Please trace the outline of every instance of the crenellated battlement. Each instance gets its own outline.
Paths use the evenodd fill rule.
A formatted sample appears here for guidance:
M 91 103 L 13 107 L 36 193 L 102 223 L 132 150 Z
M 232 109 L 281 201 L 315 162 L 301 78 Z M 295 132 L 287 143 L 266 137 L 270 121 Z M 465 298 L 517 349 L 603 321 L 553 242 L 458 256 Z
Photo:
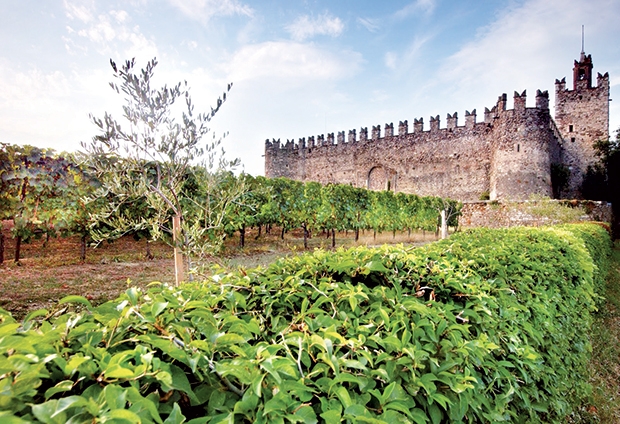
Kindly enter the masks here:
M 543 111 L 549 111 L 549 96 L 547 91 L 537 90 L 535 108 L 526 108 L 527 95 L 525 89 L 522 93 L 514 92 L 514 109 L 507 109 L 507 94 L 499 95 L 496 105 L 489 109 L 485 107 L 484 122 L 477 122 L 476 108 L 471 111 L 465 111 L 465 124 L 459 127 L 458 112 L 448 113 L 446 117 L 446 126 L 442 128 L 440 115 L 430 117 L 428 130 L 424 128 L 424 121 L 422 117 L 414 119 L 412 128 L 410 133 L 407 119 L 399 122 L 397 134 L 394 130 L 394 123 L 385 123 L 382 133 L 381 125 L 371 125 L 371 134 L 368 138 L 368 127 L 360 127 L 359 138 L 355 129 L 348 130 L 348 136 L 345 138 L 345 131 L 338 131 L 336 139 L 332 133 L 317 135 L 315 144 L 315 137 L 308 137 L 308 142 L 303 138 L 299 138 L 296 144 L 293 139 L 287 139 L 286 144 L 274 139 L 265 141 L 265 148 L 273 150 L 295 150 L 314 149 L 320 147 L 351 144 L 363 142 L 384 140 L 394 138 L 408 138 L 419 133 L 453 132 L 473 129 L 478 125 L 492 125 L 493 121 L 500 118 L 501 113 L 510 113 L 514 110 L 522 113 L 527 109 L 535 109 Z
M 411 127 L 408 120 L 398 121 L 397 132 L 392 122 L 353 129 L 295 139 L 265 141 L 265 173 L 267 177 L 286 177 L 299 180 L 349 184 L 370 189 L 384 189 L 424 195 L 435 195 L 463 200 L 477 200 L 482 196 L 498 199 L 525 199 L 534 194 L 546 196 L 557 195 L 559 189 L 552 186 L 551 173 L 552 165 L 566 168 L 570 173 L 569 183 L 560 196 L 579 197 L 580 183 L 587 168 L 596 158 L 593 147 L 594 142 L 608 136 L 609 94 L 609 75 L 599 73 L 592 87 L 592 57 L 582 54 L 573 71 L 573 90 L 566 90 L 566 77 L 555 81 L 556 96 L 555 117 L 550 114 L 549 91 L 536 90 L 534 106 L 527 107 L 527 91 L 515 91 L 509 107 L 507 94 L 501 94 L 491 107 L 484 107 L 483 118 L 479 122 L 476 109 L 464 111 L 464 122 L 459 121 L 459 112 L 446 113 L 444 127 L 439 114 L 430 116 L 427 125 L 422 117 L 414 117 Z

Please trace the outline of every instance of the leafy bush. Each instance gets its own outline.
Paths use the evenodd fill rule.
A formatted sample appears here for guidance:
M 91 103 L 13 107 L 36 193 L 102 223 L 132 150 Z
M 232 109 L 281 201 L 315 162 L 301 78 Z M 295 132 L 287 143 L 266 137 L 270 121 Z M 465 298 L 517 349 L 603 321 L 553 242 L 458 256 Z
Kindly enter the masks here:
M 232 422 L 368 422 L 560 422 L 588 392 L 586 367 L 590 350 L 588 334 L 595 297 L 593 279 L 604 263 L 595 265 L 583 242 L 593 252 L 603 252 L 609 236 L 590 225 L 552 229 L 477 230 L 459 234 L 442 242 L 415 249 L 399 247 L 365 248 L 314 253 L 281 260 L 264 269 L 219 273 L 205 284 L 189 284 L 174 288 L 158 284 L 143 293 L 133 287 L 117 299 L 95 308 L 76 295 L 61 302 L 82 306 L 69 314 L 34 313 L 19 324 L 4 313 L 0 327 L 0 417 L 3 422 L 41 421 L 46 423 L 103 422 L 209 423 Z

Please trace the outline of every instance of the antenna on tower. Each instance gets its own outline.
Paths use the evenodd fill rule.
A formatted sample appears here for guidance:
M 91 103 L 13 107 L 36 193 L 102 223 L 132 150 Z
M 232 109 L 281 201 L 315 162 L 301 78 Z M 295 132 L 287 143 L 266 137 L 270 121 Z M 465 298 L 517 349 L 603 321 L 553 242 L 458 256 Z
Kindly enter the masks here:
M 580 60 L 582 63 L 585 59 L 584 42 L 584 25 L 582 25 L 582 47 L 580 56 Z

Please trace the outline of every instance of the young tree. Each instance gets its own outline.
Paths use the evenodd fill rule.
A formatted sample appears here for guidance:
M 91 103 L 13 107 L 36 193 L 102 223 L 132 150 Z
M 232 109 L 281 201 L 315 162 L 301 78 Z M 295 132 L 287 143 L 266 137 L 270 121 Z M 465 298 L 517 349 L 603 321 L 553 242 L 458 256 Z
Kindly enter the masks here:
M 222 219 L 208 212 L 201 215 L 209 217 L 209 221 L 201 223 L 201 231 L 195 233 L 196 225 L 184 222 L 184 208 L 188 203 L 183 188 L 184 182 L 199 161 L 208 175 L 237 166 L 238 160 L 228 161 L 218 154 L 221 140 L 215 139 L 203 147 L 203 139 L 209 131 L 208 124 L 226 99 L 226 92 L 217 101 L 216 108 L 207 113 L 195 113 L 187 82 L 170 87 L 152 88 L 152 81 L 157 60 L 153 59 L 139 72 L 135 72 L 135 60 L 127 61 L 119 68 L 114 61 L 110 61 L 116 81 L 109 84 L 115 91 L 124 96 L 123 117 L 125 122 L 122 124 L 106 112 L 103 119 L 91 116 L 92 121 L 102 131 L 89 143 L 83 143 L 84 148 L 90 156 L 91 166 L 97 170 L 97 177 L 102 184 L 100 195 L 105 197 L 110 190 L 116 194 L 115 199 L 122 200 L 137 197 L 145 197 L 150 208 L 156 211 L 147 221 L 152 228 L 155 237 L 160 237 L 165 233 L 171 234 L 175 260 L 175 274 L 177 284 L 185 279 L 185 263 L 183 255 L 189 253 L 189 247 L 198 245 L 203 241 L 205 226 L 208 231 L 222 224 Z M 178 120 L 173 114 L 178 110 L 177 100 L 186 103 Z M 207 202 L 200 206 L 208 209 L 212 203 Z M 115 209 L 118 205 L 111 204 L 110 208 Z
M 617 129 L 615 139 L 602 140 L 594 144 L 599 160 L 600 161 L 593 166 L 588 167 L 587 173 L 582 186 L 582 193 L 585 198 L 591 200 L 604 200 L 612 203 L 614 215 L 614 234 L 618 234 L 620 227 L 620 190 L 617 189 L 620 184 L 620 129 Z

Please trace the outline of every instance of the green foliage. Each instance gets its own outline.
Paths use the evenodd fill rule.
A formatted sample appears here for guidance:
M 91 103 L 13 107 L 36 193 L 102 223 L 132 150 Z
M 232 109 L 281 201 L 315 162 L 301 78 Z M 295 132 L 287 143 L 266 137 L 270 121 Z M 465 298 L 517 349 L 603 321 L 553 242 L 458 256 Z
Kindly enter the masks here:
M 620 367 L 618 367 L 618 359 L 620 355 L 620 245 L 617 241 L 611 257 L 611 265 L 606 284 L 605 290 L 606 303 L 599 308 L 599 312 L 596 314 L 591 336 L 593 348 L 591 367 L 591 383 L 593 387 L 592 400 L 581 409 L 592 413 L 593 409 L 590 405 L 594 405 L 597 421 L 591 420 L 586 422 L 615 423 L 620 421 L 620 393 L 617 389 L 620 381 Z
M 397 231 L 407 229 L 421 229 L 433 231 L 438 228 L 440 211 L 445 209 L 448 213 L 450 226 L 457 227 L 461 204 L 457 201 L 432 197 L 422 197 L 412 194 L 399 193 L 395 194 L 390 191 L 372 191 L 343 184 L 328 184 L 323 186 L 315 182 L 304 183 L 284 178 L 267 179 L 259 177 L 255 180 L 254 189 L 262 187 L 260 199 L 257 203 L 263 202 L 258 213 L 252 220 L 253 225 L 278 225 L 286 231 L 296 228 L 304 228 L 308 231 L 319 229 L 335 230 L 339 231 L 368 229 L 378 231 Z M 235 220 L 233 216 L 227 219 Z
M 620 183 L 620 129 L 616 131 L 615 138 L 597 141 L 593 146 L 599 159 L 598 162 L 588 167 L 581 189 L 584 198 L 592 200 L 603 200 L 611 202 L 615 216 L 613 225 L 616 238 L 620 232 L 620 192 L 617 188 Z
M 31 146 L 19 146 L 0 143 L 0 219 L 10 219 L 14 222 L 13 235 L 17 238 L 15 260 L 19 261 L 19 247 L 22 241 L 27 243 L 31 238 L 43 235 L 53 236 L 58 233 L 88 235 L 87 209 L 81 201 L 81 195 L 95 188 L 95 182 L 75 161 L 71 156 L 57 154 L 51 149 L 43 149 Z
M 596 272 L 594 274 L 595 291 L 600 294 L 605 293 L 606 278 L 609 272 L 610 261 L 613 245 L 608 228 L 603 224 L 591 224 L 587 225 L 579 224 L 562 224 L 554 228 L 565 229 L 578 236 L 583 242 L 594 263 Z
M 50 422 L 249 422 L 264 423 L 305 422 L 433 423 L 448 422 L 561 422 L 589 391 L 586 368 L 590 349 L 588 333 L 596 296 L 593 281 L 605 258 L 596 267 L 589 252 L 605 252 L 609 236 L 589 224 L 580 228 L 480 230 L 457 234 L 442 242 L 416 249 L 398 247 L 366 248 L 309 254 L 281 260 L 268 267 L 247 272 L 220 272 L 204 284 L 188 284 L 175 288 L 157 285 L 144 293 L 133 287 L 118 299 L 95 308 L 85 299 L 74 295 L 62 302 L 76 304 L 77 312 L 57 316 L 44 310 L 32 314 L 20 324 L 4 313 L 0 327 L 0 415 L 5 420 Z

